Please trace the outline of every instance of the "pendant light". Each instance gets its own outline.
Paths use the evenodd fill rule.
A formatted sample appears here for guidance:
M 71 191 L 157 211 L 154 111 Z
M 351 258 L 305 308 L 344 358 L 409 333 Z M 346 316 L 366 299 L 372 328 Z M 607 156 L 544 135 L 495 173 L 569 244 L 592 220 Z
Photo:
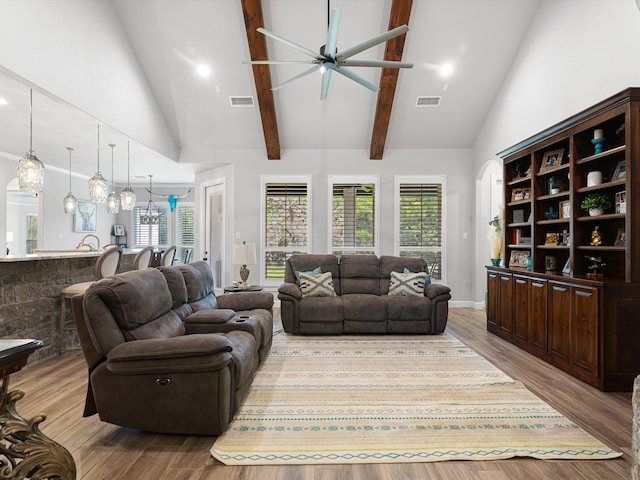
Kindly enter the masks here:
M 24 158 L 20 159 L 17 164 L 17 171 L 20 191 L 41 191 L 43 187 L 44 175 L 44 165 L 37 157 L 32 148 L 32 118 L 33 96 L 32 88 L 30 91 L 30 140 L 29 149 L 26 153 Z
M 71 153 L 74 149 L 71 147 L 65 147 L 69 152 L 69 192 L 65 198 L 64 196 L 63 202 L 64 210 L 65 214 L 74 213 L 76 209 L 77 201 L 76 197 L 72 194 L 71 183 Z
M 130 145 L 128 140 L 127 147 L 127 184 L 120 194 L 121 206 L 123 210 L 133 210 L 136 202 L 136 196 L 135 191 L 131 188 L 130 183 L 129 167 L 130 169 Z
M 114 150 L 115 144 L 108 144 L 111 148 L 111 164 L 112 162 L 111 171 L 111 191 L 107 197 L 106 201 L 107 207 L 107 213 L 111 214 L 115 214 L 119 213 L 120 207 L 120 200 L 119 196 L 115 193 L 114 189 L 113 178 Z
M 149 199 L 146 212 L 140 216 L 140 224 L 145 225 L 153 224 L 156 225 L 160 223 L 159 213 L 152 199 L 152 176 L 154 175 L 149 175 Z
M 97 156 L 97 170 L 93 177 L 89 181 L 89 193 L 91 202 L 100 203 L 105 203 L 108 193 L 108 183 L 101 174 L 99 165 L 100 155 L 99 141 L 100 137 L 99 133 L 100 131 L 98 123 L 97 136 L 98 141 Z

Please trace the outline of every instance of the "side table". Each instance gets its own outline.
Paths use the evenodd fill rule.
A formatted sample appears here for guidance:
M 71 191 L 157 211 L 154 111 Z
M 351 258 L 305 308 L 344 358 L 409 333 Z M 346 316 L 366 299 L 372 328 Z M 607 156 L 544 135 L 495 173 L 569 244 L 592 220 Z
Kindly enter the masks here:
M 22 369 L 27 362 L 29 355 L 43 346 L 43 341 L 30 339 L 0 339 L 0 375 L 2 379 L 2 387 L 0 401 L 0 461 L 3 477 L 16 479 L 33 478 L 74 480 L 76 476 L 76 467 L 72 456 L 64 447 L 44 435 L 38 425 L 46 419 L 45 415 L 38 415 L 28 420 L 20 416 L 16 410 L 16 402 L 24 397 L 24 392 L 17 390 L 8 392 L 10 375 Z
M 231 293 L 256 292 L 259 292 L 263 290 L 263 287 L 259 285 L 252 285 L 247 288 L 242 288 L 238 287 L 231 285 L 233 286 L 230 286 L 224 287 L 224 294 Z

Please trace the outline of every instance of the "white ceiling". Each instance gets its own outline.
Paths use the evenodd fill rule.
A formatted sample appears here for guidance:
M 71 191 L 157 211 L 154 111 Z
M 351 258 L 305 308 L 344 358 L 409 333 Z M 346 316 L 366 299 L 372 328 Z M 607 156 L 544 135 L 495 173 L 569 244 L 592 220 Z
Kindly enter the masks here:
M 177 167 L 172 161 L 132 142 L 132 176 L 154 174 L 154 183 L 192 183 L 196 173 L 225 162 L 224 151 L 240 149 L 266 150 L 258 108 L 231 108 L 228 96 L 256 96 L 251 66 L 241 63 L 250 58 L 240 0 L 113 0 L 116 11 L 155 98 L 181 152 L 202 151 L 196 162 Z M 414 62 L 414 68 L 400 73 L 385 149 L 471 148 L 536 11 L 539 0 L 414 0 L 402 61 Z M 320 101 L 320 75 L 310 75 L 275 92 L 276 111 L 282 152 L 295 149 L 369 149 L 377 95 L 346 78 L 333 74 L 327 101 Z M 68 154 L 64 146 L 75 146 L 79 160 L 73 171 L 88 178 L 96 168 L 96 119 L 36 91 L 34 95 L 34 149 L 49 168 L 68 169 Z M 327 0 L 263 0 L 265 28 L 316 51 L 325 42 L 327 25 Z M 342 13 L 337 49 L 345 49 L 387 30 L 391 0 L 331 0 L 331 6 Z M 7 76 L 1 76 L 0 97 L 10 97 L 10 105 L 0 107 L 0 157 L 16 159 L 28 148 L 28 88 Z M 101 171 L 110 179 L 110 143 L 116 143 L 116 183 L 126 182 L 126 135 L 101 126 Z M 269 58 L 279 60 L 307 60 L 305 56 L 290 47 L 267 39 Z M 272 79 L 274 86 L 304 70 L 307 66 L 271 66 Z M 417 96 L 443 96 L 438 108 L 415 107 Z M 357 59 L 383 59 L 383 44 L 357 55 Z M 357 73 L 377 85 L 380 68 L 360 68 Z M 205 79 L 196 76 L 194 66 L 201 61 L 212 68 L 212 75 Z M 435 68 L 445 62 L 453 63 L 455 73 L 444 79 Z

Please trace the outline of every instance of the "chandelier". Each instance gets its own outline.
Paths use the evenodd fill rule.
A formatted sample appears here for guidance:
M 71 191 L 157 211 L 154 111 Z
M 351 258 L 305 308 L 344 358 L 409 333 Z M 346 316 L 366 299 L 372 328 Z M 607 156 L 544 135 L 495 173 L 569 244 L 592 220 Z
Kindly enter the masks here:
M 100 203 L 105 203 L 108 193 L 108 183 L 101 174 L 99 162 L 100 160 L 99 148 L 100 132 L 99 125 L 98 123 L 97 136 L 98 141 L 97 156 L 97 170 L 93 177 L 89 181 L 89 193 L 91 202 Z
M 32 148 L 32 112 L 33 100 L 32 89 L 30 89 L 30 140 L 29 149 L 26 153 L 24 158 L 20 159 L 17 164 L 17 171 L 20 191 L 41 191 L 43 187 L 44 175 L 44 165 L 37 157 Z
M 107 209 L 107 213 L 111 214 L 115 214 L 119 213 L 120 207 L 120 197 L 115 193 L 113 181 L 113 167 L 114 161 L 113 150 L 116 145 L 114 144 L 108 144 L 111 148 L 111 191 L 108 195 L 106 199 Z
M 127 143 L 127 184 L 120 194 L 121 206 L 122 210 L 133 210 L 136 202 L 136 196 L 135 192 L 130 185 L 130 177 L 129 173 L 130 163 L 130 153 L 129 140 Z
M 140 216 L 140 224 L 145 225 L 156 225 L 160 223 L 159 213 L 152 199 L 152 176 L 154 175 L 149 175 L 149 199 L 146 211 Z
M 75 213 L 77 202 L 77 198 L 73 195 L 71 187 L 71 153 L 74 149 L 71 147 L 66 147 L 69 152 L 69 192 L 65 198 L 64 196 L 63 202 L 64 210 L 65 214 L 71 213 Z

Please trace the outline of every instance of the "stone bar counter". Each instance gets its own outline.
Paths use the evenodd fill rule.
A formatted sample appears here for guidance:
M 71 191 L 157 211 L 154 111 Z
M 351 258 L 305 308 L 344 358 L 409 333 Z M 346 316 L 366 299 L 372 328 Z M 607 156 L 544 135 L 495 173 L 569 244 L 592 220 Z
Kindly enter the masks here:
M 0 258 L 0 338 L 29 338 L 42 340 L 45 345 L 30 356 L 30 361 L 51 357 L 58 354 L 58 327 L 60 319 L 61 290 L 67 286 L 77 283 L 94 280 L 93 267 L 100 253 L 95 252 L 84 253 L 55 253 L 31 255 L 20 257 L 8 256 Z M 132 270 L 137 250 L 125 250 L 117 272 Z M 77 334 L 73 331 L 66 333 L 65 348 L 73 348 L 78 346 Z M 65 321 L 69 324 L 73 321 L 71 309 L 67 308 L 68 315 Z

